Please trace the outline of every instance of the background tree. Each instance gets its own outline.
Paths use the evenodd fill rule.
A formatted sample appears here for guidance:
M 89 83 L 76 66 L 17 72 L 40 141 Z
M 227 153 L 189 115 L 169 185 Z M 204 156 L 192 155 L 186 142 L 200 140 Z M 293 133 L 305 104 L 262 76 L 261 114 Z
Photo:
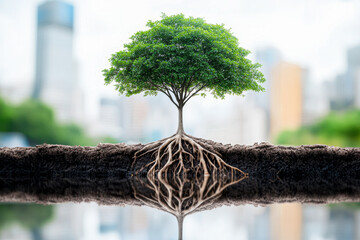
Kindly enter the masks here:
M 343 147 L 360 147 L 360 110 L 352 110 L 347 112 L 339 113 L 335 112 L 331 113 L 322 119 L 317 122 L 313 124 L 308 126 L 304 126 L 296 130 L 292 131 L 285 131 L 280 134 L 277 139 L 277 144 L 287 145 L 285 144 L 298 145 L 323 144 L 336 146 Z
M 57 121 L 52 108 L 42 102 L 35 100 L 26 100 L 18 105 L 14 105 L 0 98 L 0 132 L 18 132 L 24 134 L 31 146 L 44 143 L 53 144 L 76 145 L 94 145 L 98 142 L 109 142 L 113 143 L 117 142 L 115 139 L 108 137 L 101 139 L 93 139 L 88 136 L 81 127 L 73 123 L 61 124 Z
M 190 17 L 186 18 L 181 14 L 170 16 L 163 15 L 160 21 L 149 21 L 146 25 L 150 28 L 145 31 L 139 31 L 132 36 L 130 44 L 125 44 L 123 50 L 113 54 L 110 60 L 111 68 L 103 70 L 106 84 L 115 83 L 116 90 L 127 96 L 144 92 L 145 95 L 156 95 L 159 91 L 166 95 L 179 110 L 178 134 L 184 133 L 182 117 L 182 111 L 185 104 L 194 96 L 200 92 L 204 97 L 207 91 L 216 97 L 224 98 L 225 94 L 241 95 L 246 90 L 260 91 L 264 89 L 258 84 L 264 81 L 263 74 L 256 69 L 261 66 L 257 63 L 253 64 L 246 56 L 251 52 L 238 46 L 238 39 L 223 25 L 206 23 L 203 19 Z
M 28 100 L 14 107 L 14 113 L 10 131 L 19 132 L 23 133 L 27 138 L 31 145 L 46 143 L 51 144 L 80 145 L 93 145 L 94 141 L 84 133 L 82 128 L 74 124 L 61 124 L 57 122 L 55 115 L 52 109 L 44 103 L 34 100 Z

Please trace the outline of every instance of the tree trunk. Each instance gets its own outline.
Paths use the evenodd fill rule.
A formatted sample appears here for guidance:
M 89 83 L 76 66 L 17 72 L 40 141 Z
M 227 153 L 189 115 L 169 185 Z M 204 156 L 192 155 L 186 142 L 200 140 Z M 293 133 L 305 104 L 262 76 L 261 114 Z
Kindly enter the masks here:
M 142 166 L 153 159 L 141 158 L 132 166 L 134 153 L 142 149 L 145 145 L 107 144 L 101 144 L 95 147 L 90 147 L 51 145 L 44 144 L 35 147 L 19 148 L 0 148 L 0 201 L 9 202 L 13 201 L 24 202 L 52 203 L 94 201 L 101 204 L 136 205 L 144 204 L 134 197 L 134 188 L 137 192 L 146 191 L 139 181 L 144 176 L 134 177 L 133 167 Z M 286 202 L 319 203 L 354 201 L 360 201 L 360 148 L 341 148 L 319 145 L 295 147 L 276 146 L 268 144 L 256 144 L 251 146 L 235 145 L 224 145 L 210 141 L 197 139 L 203 146 L 217 152 L 225 162 L 248 173 L 249 177 L 225 189 L 212 205 L 214 207 L 224 204 L 266 204 Z
M 178 125 L 177 134 L 181 134 L 180 135 L 184 133 L 183 122 L 183 105 L 181 104 L 179 104 L 178 111 Z
M 178 240 L 182 240 L 183 238 L 183 223 L 184 217 L 180 216 L 177 216 L 178 226 Z

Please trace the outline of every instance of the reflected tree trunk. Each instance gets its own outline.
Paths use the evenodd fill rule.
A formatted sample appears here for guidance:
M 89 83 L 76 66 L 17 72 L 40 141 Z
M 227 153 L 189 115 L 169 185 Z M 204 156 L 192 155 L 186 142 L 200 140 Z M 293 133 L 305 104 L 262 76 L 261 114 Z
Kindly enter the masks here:
M 183 222 L 184 218 L 182 216 L 178 216 L 177 218 L 178 226 L 178 240 L 182 240 L 183 238 Z
M 29 231 L 31 231 L 32 239 L 35 240 L 43 240 L 42 231 L 41 233 L 41 228 L 36 227 L 34 228 L 33 228 Z

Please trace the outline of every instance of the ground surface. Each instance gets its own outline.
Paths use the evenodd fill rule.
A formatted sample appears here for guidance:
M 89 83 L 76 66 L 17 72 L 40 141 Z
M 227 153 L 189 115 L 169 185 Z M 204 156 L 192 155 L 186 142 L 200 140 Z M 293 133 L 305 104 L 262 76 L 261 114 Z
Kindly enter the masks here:
M 132 176 L 137 168 L 152 161 L 151 157 L 139 158 L 133 166 L 133 158 L 135 153 L 143 148 L 143 145 L 109 144 L 101 144 L 95 147 L 66 146 L 56 145 L 42 145 L 30 148 L 0 148 L 0 201 L 18 201 L 25 202 L 32 201 L 44 203 L 95 201 L 101 204 L 115 204 L 122 205 L 127 204 L 138 205 L 143 204 L 134 193 L 150 196 L 154 193 L 141 182 L 147 181 L 146 175 Z M 338 148 L 318 145 L 312 146 L 292 147 L 274 146 L 266 143 L 249 146 L 237 145 L 224 145 L 210 141 L 197 139 L 203 147 L 217 152 L 226 163 L 248 173 L 249 177 L 245 179 L 227 187 L 210 207 L 226 204 L 243 204 L 247 203 L 264 205 L 277 202 L 299 202 L 322 203 L 348 201 L 360 201 L 360 148 Z

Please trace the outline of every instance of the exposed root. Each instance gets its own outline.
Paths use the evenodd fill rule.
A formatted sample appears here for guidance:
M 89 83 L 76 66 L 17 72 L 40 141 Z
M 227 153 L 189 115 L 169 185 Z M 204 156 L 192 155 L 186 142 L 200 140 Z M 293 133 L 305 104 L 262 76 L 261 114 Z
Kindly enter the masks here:
M 179 134 L 163 140 L 150 144 L 135 154 L 134 158 L 133 169 L 137 160 L 142 157 L 154 157 L 154 159 L 145 165 L 135 169 L 135 179 L 140 182 L 144 189 L 139 191 L 134 188 L 134 197 L 145 204 L 168 212 L 178 217 L 182 218 L 189 214 L 209 207 L 221 194 L 227 187 L 237 183 L 248 177 L 248 174 L 235 167 L 231 166 L 223 161 L 218 153 L 206 149 L 190 136 L 183 134 Z M 143 172 L 147 172 L 146 179 L 140 177 Z
M 189 175 L 195 176 L 202 175 L 207 176 L 215 174 L 216 175 L 231 175 L 230 177 L 238 175 L 243 176 L 247 176 L 247 174 L 235 167 L 231 166 L 222 160 L 219 154 L 209 150 L 200 145 L 195 139 L 185 134 L 178 134 L 169 138 L 149 144 L 141 150 L 135 153 L 133 165 L 133 170 L 138 159 L 144 156 L 149 156 L 154 157 L 154 159 L 145 165 L 140 167 L 139 169 L 135 169 L 135 175 L 145 171 L 149 177 L 156 175 L 160 179 L 161 179 L 168 175 L 184 176 L 185 178 Z

